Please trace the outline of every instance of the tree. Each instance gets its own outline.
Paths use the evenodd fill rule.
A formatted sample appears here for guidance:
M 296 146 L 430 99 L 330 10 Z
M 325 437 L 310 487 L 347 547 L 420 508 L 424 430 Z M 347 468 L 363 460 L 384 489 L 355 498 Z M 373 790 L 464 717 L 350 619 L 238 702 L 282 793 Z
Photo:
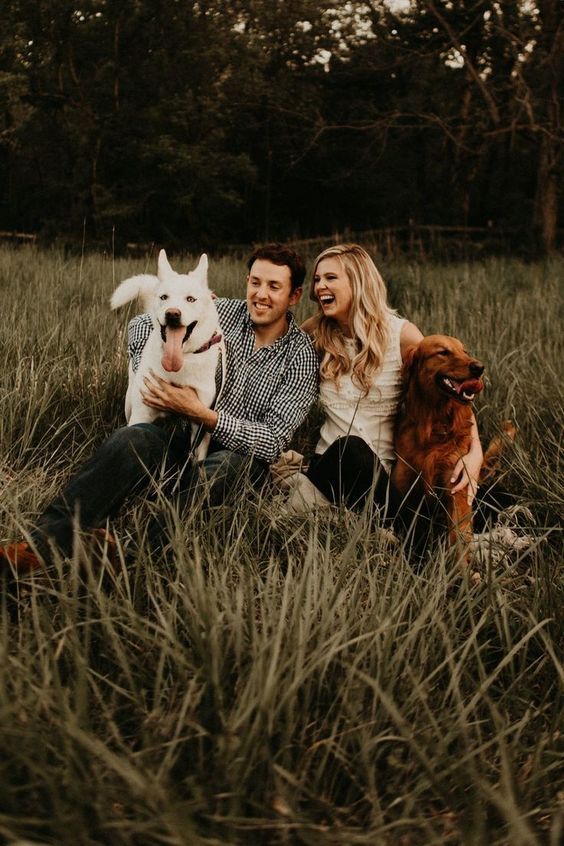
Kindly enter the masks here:
M 561 129 L 558 104 L 562 86 L 563 28 L 557 0 L 546 0 L 536 5 L 508 0 L 414 0 L 407 12 L 394 11 L 381 0 L 358 4 L 359 15 L 367 12 L 372 26 L 371 38 L 350 47 L 358 68 L 404 80 L 403 94 L 392 104 L 379 102 L 356 127 L 365 134 L 369 127 L 382 138 L 398 131 L 409 136 L 431 130 L 442 134 L 452 154 L 452 176 L 456 184 L 464 221 L 472 217 L 472 198 L 478 179 L 481 189 L 490 170 L 508 173 L 507 160 L 512 158 L 515 172 L 522 166 L 525 148 L 532 148 L 536 165 L 536 190 L 530 200 L 531 222 L 540 231 L 542 243 L 547 251 L 555 247 L 558 203 L 557 190 L 561 153 Z M 508 190 L 512 180 L 506 178 L 504 188 Z
M 558 180 L 561 163 L 559 100 L 562 77 L 562 24 L 557 0 L 543 0 L 535 5 L 524 0 L 415 0 L 400 7 L 385 0 L 200 0 L 86 0 L 78 6 L 70 0 L 5 0 L 0 9 L 0 188 L 2 225 L 81 236 L 85 220 L 90 236 L 106 238 L 113 227 L 121 240 L 157 239 L 198 248 L 243 241 L 419 221 L 440 223 L 530 225 L 548 251 L 554 247 L 557 229 Z
M 535 223 L 540 231 L 544 248 L 549 252 L 555 249 L 558 218 L 558 187 L 560 182 L 562 155 L 562 143 L 560 111 L 564 65 L 564 28 L 558 0 L 540 0 L 538 4 L 540 25 L 533 75 L 537 78 L 536 85 L 530 84 L 525 90 L 529 110 L 531 129 L 538 139 L 538 170 L 535 203 Z

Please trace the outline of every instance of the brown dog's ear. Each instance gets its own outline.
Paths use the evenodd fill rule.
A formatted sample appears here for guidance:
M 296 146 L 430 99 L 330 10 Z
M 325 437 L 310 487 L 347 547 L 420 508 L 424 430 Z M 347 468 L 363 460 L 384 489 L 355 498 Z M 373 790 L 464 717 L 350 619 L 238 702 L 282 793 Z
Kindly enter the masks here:
M 407 383 L 412 374 L 415 369 L 416 363 L 416 356 L 418 345 L 413 345 L 408 347 L 404 355 L 401 371 L 401 378 L 404 383 Z

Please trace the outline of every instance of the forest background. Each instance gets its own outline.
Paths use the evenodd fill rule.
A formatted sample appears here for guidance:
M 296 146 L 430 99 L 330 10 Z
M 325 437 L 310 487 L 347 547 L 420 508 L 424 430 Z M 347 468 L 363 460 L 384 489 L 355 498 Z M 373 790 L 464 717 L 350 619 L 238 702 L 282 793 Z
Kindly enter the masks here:
M 3 0 L 0 15 L 0 229 L 37 234 L 46 241 L 60 238 L 121 247 L 130 242 L 155 241 L 185 249 L 217 249 L 274 237 L 285 240 L 382 227 L 429 225 L 481 226 L 504 232 L 510 249 L 549 252 L 558 245 L 559 179 L 561 165 L 560 104 L 564 58 L 562 15 L 559 0 L 346 0 L 231 0 Z

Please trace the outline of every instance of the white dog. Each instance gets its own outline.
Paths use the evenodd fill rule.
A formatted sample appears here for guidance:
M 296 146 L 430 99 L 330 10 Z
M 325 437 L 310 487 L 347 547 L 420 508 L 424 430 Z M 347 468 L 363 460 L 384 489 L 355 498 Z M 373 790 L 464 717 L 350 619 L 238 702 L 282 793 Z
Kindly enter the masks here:
M 114 290 L 110 305 L 114 309 L 140 297 L 153 323 L 153 329 L 145 345 L 137 371 L 129 367 L 129 381 L 125 403 L 125 412 L 128 425 L 152 421 L 167 413 L 150 407 L 144 403 L 141 392 L 144 387 L 144 378 L 152 371 L 165 380 L 178 385 L 189 385 L 195 389 L 201 402 L 210 408 L 216 392 L 215 376 L 222 339 L 220 332 L 218 315 L 207 282 L 207 255 L 202 255 L 196 268 L 187 274 L 179 274 L 170 267 L 165 250 L 161 250 L 158 259 L 157 276 L 143 274 L 126 279 Z M 210 438 L 207 434 L 196 449 L 196 456 L 200 461 L 206 454 Z M 199 426 L 192 424 L 192 444 L 194 445 Z

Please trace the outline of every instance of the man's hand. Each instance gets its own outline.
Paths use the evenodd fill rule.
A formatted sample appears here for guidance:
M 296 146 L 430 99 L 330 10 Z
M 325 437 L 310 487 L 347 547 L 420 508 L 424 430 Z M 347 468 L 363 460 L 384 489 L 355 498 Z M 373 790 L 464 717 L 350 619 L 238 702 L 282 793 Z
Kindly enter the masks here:
M 158 410 L 174 412 L 185 416 L 194 422 L 201 424 L 211 432 L 217 423 L 218 416 L 216 412 L 206 407 L 199 399 L 196 390 L 189 386 L 180 386 L 166 381 L 150 370 L 150 375 L 144 378 L 145 389 L 141 391 L 144 403 L 149 406 Z

